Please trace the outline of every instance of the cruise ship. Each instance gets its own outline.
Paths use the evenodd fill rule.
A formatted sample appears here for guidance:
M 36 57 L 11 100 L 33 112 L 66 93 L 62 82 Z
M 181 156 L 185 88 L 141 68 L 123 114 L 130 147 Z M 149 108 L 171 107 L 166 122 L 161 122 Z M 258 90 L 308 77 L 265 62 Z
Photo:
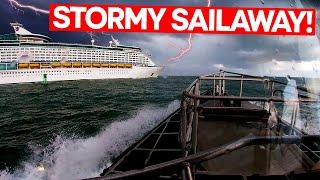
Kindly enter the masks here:
M 130 79 L 149 78 L 158 77 L 163 68 L 155 65 L 150 56 L 145 53 L 138 47 L 121 45 L 119 41 L 113 38 L 107 46 L 99 46 L 94 44 L 94 40 L 91 41 L 91 44 L 80 44 L 60 43 L 52 42 L 50 37 L 39 34 L 32 33 L 18 23 L 10 23 L 15 33 L 10 34 L 0 35 L 0 84 L 24 83 L 58 81 L 75 80 L 111 79 L 126 78 Z

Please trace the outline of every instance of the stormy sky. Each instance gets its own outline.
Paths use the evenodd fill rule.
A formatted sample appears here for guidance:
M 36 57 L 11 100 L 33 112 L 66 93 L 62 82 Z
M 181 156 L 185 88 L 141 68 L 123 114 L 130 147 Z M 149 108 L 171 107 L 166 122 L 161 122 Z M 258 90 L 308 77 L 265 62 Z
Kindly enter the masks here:
M 206 35 L 194 34 L 192 42 L 193 47 L 190 52 L 179 60 L 166 65 L 163 75 L 195 75 L 206 74 L 214 72 L 218 69 L 222 69 L 259 75 L 271 75 L 276 76 L 289 74 L 293 76 L 318 76 L 318 70 L 320 73 L 320 47 L 318 37 L 274 36 L 232 35 Z M 11 6 L 8 0 L 2 0 L 0 4 L 0 34 L 13 33 L 9 23 L 14 21 L 22 23 L 27 29 L 34 33 L 44 34 L 50 36 L 53 40 L 58 42 L 79 43 L 90 43 L 90 36 L 86 33 L 49 32 L 48 27 L 48 16 L 39 14 L 29 10 L 23 9 L 18 10 Z M 179 52 L 179 48 L 183 48 L 187 46 L 187 42 L 188 34 L 170 34 L 126 33 L 113 33 L 114 37 L 120 40 L 121 44 L 138 46 L 152 55 L 154 62 L 159 65 L 165 64 L 168 59 L 176 56 Z M 207 0 L 116 0 L 89 0 L 91 1 L 81 0 L 72 1 L 64 0 L 17 0 L 21 3 L 26 4 L 30 4 L 43 9 L 48 9 L 49 3 L 81 3 L 130 4 L 135 5 L 139 4 L 148 5 L 176 5 L 207 6 Z M 320 5 L 319 1 L 309 0 L 215 0 L 211 0 L 213 6 L 236 6 L 271 7 L 311 7 L 319 9 Z M 111 38 L 106 35 L 96 34 L 95 40 L 97 44 L 106 45 Z M 317 28 L 317 33 L 319 37 L 319 31 Z

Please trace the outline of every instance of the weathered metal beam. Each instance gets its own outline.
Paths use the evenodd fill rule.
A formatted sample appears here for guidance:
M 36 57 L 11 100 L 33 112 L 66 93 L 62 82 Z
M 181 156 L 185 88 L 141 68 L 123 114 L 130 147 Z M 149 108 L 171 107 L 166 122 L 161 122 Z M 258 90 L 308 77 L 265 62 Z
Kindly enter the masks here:
M 194 113 L 192 114 L 194 114 L 192 126 L 192 152 L 195 153 L 196 153 L 197 149 L 198 135 L 198 112 L 197 107 L 199 106 L 200 102 L 199 100 L 195 100 L 194 102 L 195 108 Z M 196 84 L 194 92 L 194 94 L 199 95 L 200 95 L 200 79 Z
M 239 96 L 242 97 L 243 91 L 243 75 L 241 78 L 240 91 Z
M 164 152 L 181 152 L 181 149 L 157 149 L 143 148 L 137 148 L 133 150 L 140 151 L 149 151 Z
M 177 135 L 180 133 L 178 132 L 168 132 L 166 133 L 153 133 L 151 134 L 158 135 L 162 134 L 165 135 Z
M 257 76 L 249 75 L 241 73 L 239 73 L 228 71 L 223 70 L 222 72 L 229 74 L 231 74 L 241 76 L 254 78 L 258 78 L 262 79 L 265 77 Z
M 192 84 L 191 82 L 191 84 L 186 90 L 188 93 L 194 85 L 195 85 L 198 80 L 197 78 Z
M 153 146 L 151 151 L 149 152 L 148 156 L 145 160 L 144 164 L 145 164 L 146 166 L 149 161 L 154 151 L 155 148 L 156 150 L 156 147 L 158 144 L 162 136 L 168 125 L 168 122 L 170 121 L 167 121 L 164 126 L 163 130 L 161 131 L 161 135 L 160 133 L 156 141 Z
M 116 170 L 114 169 L 117 168 L 119 164 L 121 164 L 126 157 L 136 148 L 146 141 L 152 134 L 152 133 L 156 132 L 159 128 L 169 121 L 172 117 L 180 111 L 180 108 L 171 114 L 163 121 L 152 130 L 151 130 L 149 134 L 147 134 L 139 141 L 131 146 L 129 150 L 119 157 L 122 157 L 119 160 L 107 169 L 103 170 L 107 172 L 102 172 L 108 174 Z
M 313 139 L 320 140 L 320 136 L 270 136 L 266 137 L 246 137 L 227 145 L 222 146 L 218 148 L 213 148 L 185 157 L 180 158 L 166 162 L 150 166 L 140 170 L 133 170 L 125 172 L 118 174 L 111 175 L 104 177 L 91 178 L 90 180 L 108 180 L 125 178 L 144 174 L 149 173 L 174 166 L 182 165 L 180 164 L 185 163 L 191 163 L 189 164 L 200 163 L 218 157 L 244 147 L 252 145 L 276 144 L 299 144 L 305 139 Z
M 191 173 L 190 164 L 188 163 L 184 163 L 184 167 L 182 171 L 182 180 L 193 180 L 192 171 Z
M 320 160 L 320 156 L 319 155 L 314 152 L 316 151 L 312 151 L 309 147 L 302 143 L 301 145 L 310 153 L 319 160 Z
M 185 100 L 184 99 L 181 103 L 180 121 L 180 135 L 181 147 L 184 151 L 185 150 L 186 144 L 186 139 L 187 123 L 187 112 L 186 114 L 187 109 L 187 105 Z
M 200 109 L 203 110 L 217 110 L 222 109 L 235 110 L 239 110 L 254 111 L 261 111 L 265 109 L 250 109 L 243 107 L 216 107 L 214 106 L 210 107 L 212 106 L 208 107 L 210 106 L 204 107 L 205 106 L 200 106 L 199 105 L 198 110 Z
M 212 96 L 200 95 L 188 94 L 189 93 L 185 94 L 187 97 L 202 100 L 231 100 L 248 101 L 254 101 L 271 102 L 269 101 L 278 102 L 287 102 L 282 99 L 277 97 L 273 97 L 269 98 L 265 97 L 244 97 L 226 96 Z M 293 101 L 290 102 L 297 102 L 314 103 L 319 103 L 320 101 L 316 99 L 303 98 L 299 98 L 299 100 Z
M 198 79 L 203 80 L 216 80 L 223 81 L 221 80 L 237 81 L 251 81 L 264 82 L 268 80 L 266 79 L 261 79 L 253 78 L 249 78 L 233 77 L 226 77 L 220 76 L 222 77 L 201 77 Z M 221 83 L 221 87 L 223 85 L 222 81 Z

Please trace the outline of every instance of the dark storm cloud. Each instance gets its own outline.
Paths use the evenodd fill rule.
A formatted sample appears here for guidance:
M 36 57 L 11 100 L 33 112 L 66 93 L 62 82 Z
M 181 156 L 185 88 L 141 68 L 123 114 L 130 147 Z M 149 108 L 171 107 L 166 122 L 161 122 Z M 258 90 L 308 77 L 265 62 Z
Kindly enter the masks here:
M 33 11 L 24 9 L 18 10 L 10 6 L 10 4 L 7 0 L 3 0 L 3 1 L 0 5 L 0 15 L 1 19 L 0 24 L 1 29 L 0 30 L 1 34 L 11 32 L 13 31 L 8 23 L 16 21 L 24 24 L 30 31 L 48 35 L 54 37 L 54 40 L 61 42 L 71 42 L 82 43 L 85 41 L 90 43 L 90 36 L 84 33 L 74 33 L 48 32 L 48 16 L 46 15 L 37 14 Z M 107 1 L 109 0 L 93 0 L 89 1 L 83 0 L 74 1 L 62 0 L 17 0 L 22 4 L 31 4 L 39 8 L 47 9 L 51 3 L 61 3 L 90 4 L 131 4 L 136 5 L 136 4 L 159 5 L 186 5 L 186 3 L 189 5 L 197 5 L 199 6 L 207 3 L 207 1 L 203 0 L 203 4 L 198 3 L 201 1 L 173 0 L 163 0 L 159 1 L 141 0 L 137 1 L 123 0 Z M 122 34 L 112 33 L 116 36 L 121 40 L 126 41 L 133 41 L 139 39 L 149 40 L 148 36 L 145 36 L 145 34 L 129 33 L 120 33 Z M 186 36 L 180 35 L 173 35 L 177 37 L 183 38 Z M 96 35 L 102 38 L 108 38 L 102 36 L 98 34 Z M 97 42 L 100 43 L 106 43 L 102 40 Z
M 169 64 L 165 70 L 165 74 L 184 75 L 204 74 L 209 73 L 220 67 L 228 68 L 232 70 L 256 70 L 259 65 L 273 60 L 280 61 L 302 61 L 301 57 L 313 59 L 317 55 L 312 51 L 306 55 L 301 55 L 301 45 L 311 47 L 317 45 L 308 40 L 298 43 L 298 38 L 294 37 L 270 36 L 216 35 L 194 35 L 193 42 L 193 49 L 180 61 Z M 0 34 L 11 32 L 10 22 L 15 21 L 20 22 L 32 32 L 43 34 L 53 37 L 54 41 L 62 42 L 83 43 L 90 43 L 90 35 L 83 33 L 48 32 L 48 15 L 38 15 L 32 11 L 23 9 L 24 13 L 18 11 L 11 7 L 7 0 L 2 0 L 0 7 Z M 163 34 L 131 33 L 112 33 L 117 38 L 124 44 L 141 46 L 145 50 L 151 53 L 156 64 L 164 64 L 171 57 L 175 56 L 179 50 L 170 46 L 173 43 L 182 48 L 187 46 L 187 35 Z M 47 9 L 50 3 L 85 3 L 126 4 L 166 5 L 179 5 L 206 6 L 208 0 L 161 0 L 157 1 L 143 0 L 136 1 L 128 0 L 93 0 L 89 1 L 85 0 L 70 1 L 64 0 L 19 0 L 19 2 L 26 4 L 32 4 L 40 8 Z M 266 7 L 293 7 L 302 6 L 300 1 L 287 0 L 211 0 L 213 6 L 243 6 Z M 309 7 L 319 7 L 320 2 L 311 0 L 303 0 L 303 5 Z M 96 40 L 98 44 L 106 44 L 110 39 L 109 37 L 97 34 Z

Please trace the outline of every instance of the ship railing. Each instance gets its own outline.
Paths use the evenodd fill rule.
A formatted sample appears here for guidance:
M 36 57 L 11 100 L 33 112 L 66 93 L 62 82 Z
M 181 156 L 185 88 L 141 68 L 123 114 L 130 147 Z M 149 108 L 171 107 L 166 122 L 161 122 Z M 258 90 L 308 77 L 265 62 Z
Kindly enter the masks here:
M 234 102 L 247 102 L 261 104 L 260 108 L 267 111 L 271 114 L 275 114 L 278 123 L 284 123 L 279 115 L 276 103 L 284 103 L 286 102 L 282 96 L 276 96 L 277 93 L 282 92 L 279 88 L 279 86 L 284 86 L 288 84 L 270 78 L 264 77 L 252 76 L 243 74 L 224 71 L 221 71 L 217 74 L 212 74 L 205 76 L 200 76 L 184 91 L 181 103 L 181 115 L 180 134 L 181 146 L 184 150 L 184 156 L 188 156 L 189 153 L 193 154 L 197 152 L 197 140 L 199 115 L 200 105 L 202 103 L 212 100 L 216 100 Z M 319 103 L 318 96 L 307 89 L 303 87 L 297 86 L 299 92 L 299 99 L 290 101 L 292 103 Z M 244 96 L 244 89 L 248 82 L 252 82 L 255 84 L 262 84 L 263 88 L 263 96 Z M 227 82 L 240 82 L 238 88 L 239 90 L 237 95 L 228 95 L 227 92 L 231 89 L 226 89 Z M 290 128 L 296 130 L 291 133 L 298 132 L 296 127 L 298 108 L 295 108 L 291 117 Z M 203 90 L 201 87 L 206 82 L 211 82 L 207 85 L 208 89 Z M 213 107 L 204 107 L 207 108 L 229 108 L 227 107 L 215 107 L 213 104 Z M 300 94 L 302 92 L 309 95 Z M 236 107 L 228 107 L 232 109 Z
M 92 178 L 93 179 L 121 179 L 149 174 L 170 168 L 177 168 L 181 169 L 182 177 L 185 180 L 192 180 L 195 176 L 195 165 L 199 163 L 214 159 L 223 155 L 242 148 L 253 145 L 278 144 L 294 144 L 299 145 L 307 139 L 310 140 L 320 141 L 320 136 L 301 135 L 273 136 L 245 137 L 229 144 L 199 152 L 197 150 L 197 137 L 199 113 L 201 103 L 211 100 L 250 102 L 261 102 L 264 104 L 261 108 L 277 114 L 277 108 L 274 103 L 284 103 L 285 101 L 281 95 L 280 91 L 277 88 L 276 84 L 285 85 L 287 83 L 279 83 L 269 78 L 263 77 L 259 77 L 242 74 L 223 71 L 221 71 L 217 74 L 212 74 L 199 77 L 184 91 L 180 111 L 180 135 L 181 147 L 183 151 L 183 157 L 158 164 L 153 165 L 137 170 L 132 170 L 104 177 Z M 264 89 L 264 96 L 245 96 L 244 91 L 247 82 L 257 82 L 263 85 Z M 228 81 L 236 81 L 240 82 L 239 93 L 237 96 L 233 95 L 226 95 L 225 92 L 227 92 L 226 86 Z M 300 95 L 298 100 L 295 102 L 312 103 L 319 103 L 318 99 Z M 209 89 L 202 89 L 201 86 L 205 80 L 212 83 Z M 308 92 L 306 88 L 300 87 L 296 88 L 306 93 L 313 94 Z M 280 96 L 276 94 L 280 93 Z
M 182 166 L 182 180 L 190 180 L 194 179 L 196 172 L 191 170 L 191 166 L 197 164 L 213 159 L 217 158 L 228 153 L 250 146 L 255 145 L 280 144 L 295 144 L 297 145 L 302 144 L 306 141 L 320 141 L 320 136 L 316 135 L 311 136 L 309 135 L 307 136 L 271 136 L 267 137 L 259 136 L 250 136 L 242 138 L 229 144 L 218 147 L 213 148 L 190 155 L 176 159 L 161 163 L 149 166 L 142 169 L 128 171 L 102 177 L 90 178 L 90 180 L 106 180 L 123 179 L 133 177 L 137 177 L 154 173 L 163 170 L 171 168 L 180 169 Z

